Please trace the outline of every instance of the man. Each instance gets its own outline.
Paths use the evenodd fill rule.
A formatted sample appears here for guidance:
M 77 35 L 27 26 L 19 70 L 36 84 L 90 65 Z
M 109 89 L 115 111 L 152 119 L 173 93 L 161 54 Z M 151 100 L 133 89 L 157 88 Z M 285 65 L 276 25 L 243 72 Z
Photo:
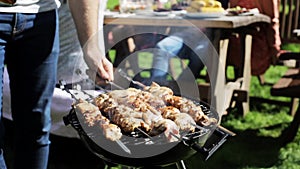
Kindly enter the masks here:
M 17 169 L 46 169 L 47 167 L 50 141 L 49 137 L 51 125 L 50 110 L 53 92 L 56 82 L 56 77 L 57 61 L 59 50 L 58 22 L 57 10 L 61 3 L 57 0 L 0 0 L 0 79 L 0 87 L 2 90 L 3 84 L 3 68 L 7 66 L 10 82 L 12 115 L 14 123 L 14 158 L 13 167 Z M 98 21 L 99 5 L 104 5 L 94 0 L 70 0 L 69 5 L 77 27 L 78 36 L 83 49 L 86 62 L 95 77 L 97 75 L 103 79 L 113 80 L 113 72 L 112 65 L 100 51 L 98 44 L 98 38 L 93 38 L 98 32 L 99 28 Z M 4 130 L 1 118 L 0 120 L 0 169 L 6 169 L 6 166 L 3 155 L 3 144 Z M 0 97 L 2 104 L 2 91 Z M 85 44 L 89 40 L 88 46 Z M 3 112 L 0 112 L 1 117 Z

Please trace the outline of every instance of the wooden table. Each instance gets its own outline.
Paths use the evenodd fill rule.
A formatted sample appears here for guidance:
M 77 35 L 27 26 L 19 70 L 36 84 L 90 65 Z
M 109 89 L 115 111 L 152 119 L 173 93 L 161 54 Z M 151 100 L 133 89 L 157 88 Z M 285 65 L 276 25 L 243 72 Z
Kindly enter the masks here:
M 250 16 L 223 16 L 216 18 L 191 18 L 184 16 L 178 16 L 174 15 L 164 16 L 139 15 L 131 14 L 110 14 L 105 16 L 104 24 L 115 25 L 152 26 L 150 27 L 164 26 L 177 27 L 195 25 L 193 26 L 199 27 L 212 28 L 214 31 L 214 38 L 212 42 L 219 54 L 219 58 L 214 58 L 205 64 L 210 72 L 211 94 L 210 103 L 216 110 L 221 117 L 226 110 L 230 106 L 233 93 L 236 90 L 243 91 L 246 95 L 246 99 L 243 105 L 243 113 L 246 114 L 249 110 L 249 98 L 248 94 L 249 90 L 251 75 L 250 61 L 251 57 L 252 36 L 243 31 L 239 31 L 243 39 L 242 44 L 243 57 L 244 63 L 243 70 L 241 73 L 241 78 L 234 82 L 226 82 L 225 76 L 228 39 L 221 39 L 223 31 L 235 31 L 246 28 L 250 25 L 256 23 L 270 23 L 270 19 L 267 15 L 257 14 Z
M 187 26 L 187 21 L 192 24 L 198 27 L 221 28 L 229 28 L 229 29 L 242 27 L 247 26 L 253 23 L 261 22 L 265 22 L 270 23 L 270 19 L 268 16 L 261 14 L 257 14 L 250 16 L 224 16 L 216 18 L 193 18 L 182 16 L 171 15 L 167 16 L 158 16 L 144 15 L 128 14 L 108 13 L 105 16 L 104 24 L 113 24 L 132 25 L 141 26 L 145 25 L 152 26 Z

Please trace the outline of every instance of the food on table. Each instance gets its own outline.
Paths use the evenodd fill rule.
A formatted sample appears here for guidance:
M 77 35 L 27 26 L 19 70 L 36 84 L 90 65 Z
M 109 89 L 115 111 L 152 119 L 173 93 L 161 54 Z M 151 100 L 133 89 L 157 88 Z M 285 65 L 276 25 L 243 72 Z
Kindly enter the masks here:
M 110 140 L 119 140 L 123 133 L 130 133 L 138 130 L 148 134 L 150 136 L 156 136 L 160 134 L 164 135 L 168 142 L 174 142 L 181 138 L 180 133 L 185 132 L 194 132 L 197 125 L 202 126 L 207 126 L 211 124 L 216 124 L 218 120 L 211 118 L 204 114 L 200 106 L 191 100 L 184 98 L 185 97 L 174 96 L 173 92 L 170 88 L 159 85 L 153 82 L 150 86 L 147 86 L 142 89 L 130 88 L 122 90 L 114 90 L 101 94 L 95 98 L 93 104 L 85 101 L 81 101 L 75 104 L 75 110 L 82 114 L 86 123 L 90 126 L 98 126 L 103 130 L 103 134 Z
M 155 12 L 170 12 L 172 10 L 170 9 L 162 8 L 158 8 L 153 10 Z
M 226 10 L 228 14 L 226 15 L 239 15 L 245 13 L 250 12 L 250 9 L 244 8 L 239 6 L 235 6 L 237 7 L 229 8 Z
M 163 12 L 178 11 L 182 11 L 184 8 L 185 7 L 183 3 L 175 0 L 155 0 L 155 1 L 152 8 L 154 12 Z
M 140 10 L 152 10 L 152 4 L 147 2 L 148 1 L 136 0 L 120 0 L 119 7 L 119 11 L 122 13 L 133 13 Z
M 191 13 L 202 12 L 224 12 L 224 9 L 219 1 L 215 0 L 192 0 L 189 7 L 186 8 L 186 11 Z

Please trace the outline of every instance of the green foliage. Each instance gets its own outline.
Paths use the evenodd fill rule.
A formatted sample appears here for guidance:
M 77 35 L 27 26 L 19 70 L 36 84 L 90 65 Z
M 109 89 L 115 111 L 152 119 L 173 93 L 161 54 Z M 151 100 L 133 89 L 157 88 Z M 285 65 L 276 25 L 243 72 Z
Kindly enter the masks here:
M 119 0 L 108 0 L 107 3 L 107 9 L 113 10 L 115 6 L 119 4 Z
M 299 44 L 295 43 L 291 43 L 289 44 L 284 44 L 282 47 L 283 50 L 287 50 L 295 52 L 300 52 L 300 44 L 298 43 Z

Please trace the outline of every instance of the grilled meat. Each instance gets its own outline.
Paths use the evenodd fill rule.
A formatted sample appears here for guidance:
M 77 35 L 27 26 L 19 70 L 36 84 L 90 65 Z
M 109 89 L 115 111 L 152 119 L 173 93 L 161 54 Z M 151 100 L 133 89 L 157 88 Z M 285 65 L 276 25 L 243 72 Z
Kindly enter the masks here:
M 103 124 L 101 125 L 103 132 L 103 133 L 108 140 L 115 141 L 119 140 L 122 136 L 121 130 L 117 125 L 113 124 Z
M 81 103 L 77 108 L 80 112 L 84 112 L 83 114 L 87 124 L 93 126 L 100 122 L 103 129 L 108 129 L 105 131 L 107 136 L 111 140 L 116 137 L 110 130 L 113 129 L 110 125 L 115 125 L 121 128 L 122 131 L 126 133 L 130 133 L 139 129 L 144 131 L 151 136 L 155 136 L 160 134 L 164 134 L 169 142 L 177 141 L 180 137 L 179 132 L 194 132 L 197 125 L 206 126 L 217 122 L 216 119 L 210 118 L 204 114 L 200 106 L 195 104 L 193 101 L 185 98 L 173 95 L 173 91 L 169 88 L 154 83 L 151 85 L 146 87 L 142 90 L 133 88 L 129 88 L 125 90 L 116 90 L 101 94 L 94 99 L 95 105 L 91 106 L 90 103 Z
M 105 108 L 106 111 L 105 112 L 112 122 L 118 125 L 126 132 L 131 132 L 135 130 L 137 128 L 141 128 L 147 131 L 151 130 L 150 129 L 150 126 L 142 119 L 143 117 L 143 112 L 140 112 L 136 111 L 133 109 L 124 105 L 118 105 L 120 106 L 109 108 Z
M 180 112 L 179 109 L 176 108 L 172 106 L 168 106 L 161 109 L 160 110 L 162 114 L 163 117 L 167 119 L 173 120 L 182 132 L 183 131 L 194 132 L 196 124 L 194 120 L 189 114 L 183 113 Z
M 85 122 L 89 125 L 87 126 L 99 126 L 102 131 L 104 136 L 108 139 L 112 141 L 114 141 L 119 140 L 122 136 L 121 130 L 117 125 L 113 124 L 110 123 L 110 120 L 103 116 L 99 110 L 98 107 L 91 103 L 81 100 L 75 105 L 75 108 L 76 112 L 80 112 L 83 116 L 85 118 Z
M 189 114 L 194 120 L 197 124 L 203 126 L 207 126 L 211 124 L 213 124 L 217 122 L 217 120 L 213 118 L 210 118 L 206 115 L 204 113 L 199 105 L 197 105 L 191 100 L 181 97 L 177 96 L 173 96 L 169 101 L 168 103 L 173 106 L 179 109 L 180 111 L 180 112 Z
M 150 93 L 157 99 L 161 99 L 166 103 L 171 99 L 174 93 L 173 93 L 172 89 L 171 89 L 167 87 L 158 85 L 158 84 L 154 82 L 149 86 L 145 87 L 144 90 L 149 92 Z
M 175 124 L 179 127 L 181 131 L 194 132 L 196 127 L 195 128 L 196 124 L 196 123 L 190 115 L 185 113 L 179 113 L 181 114 L 176 114 L 174 120 Z
M 155 123 L 152 124 L 152 127 L 149 133 L 149 135 L 151 135 L 155 136 L 160 134 L 163 133 L 165 137 L 166 137 L 168 142 L 172 142 L 181 141 L 179 140 L 180 138 L 179 129 L 177 125 L 172 120 L 168 119 L 163 119 L 159 120 Z

